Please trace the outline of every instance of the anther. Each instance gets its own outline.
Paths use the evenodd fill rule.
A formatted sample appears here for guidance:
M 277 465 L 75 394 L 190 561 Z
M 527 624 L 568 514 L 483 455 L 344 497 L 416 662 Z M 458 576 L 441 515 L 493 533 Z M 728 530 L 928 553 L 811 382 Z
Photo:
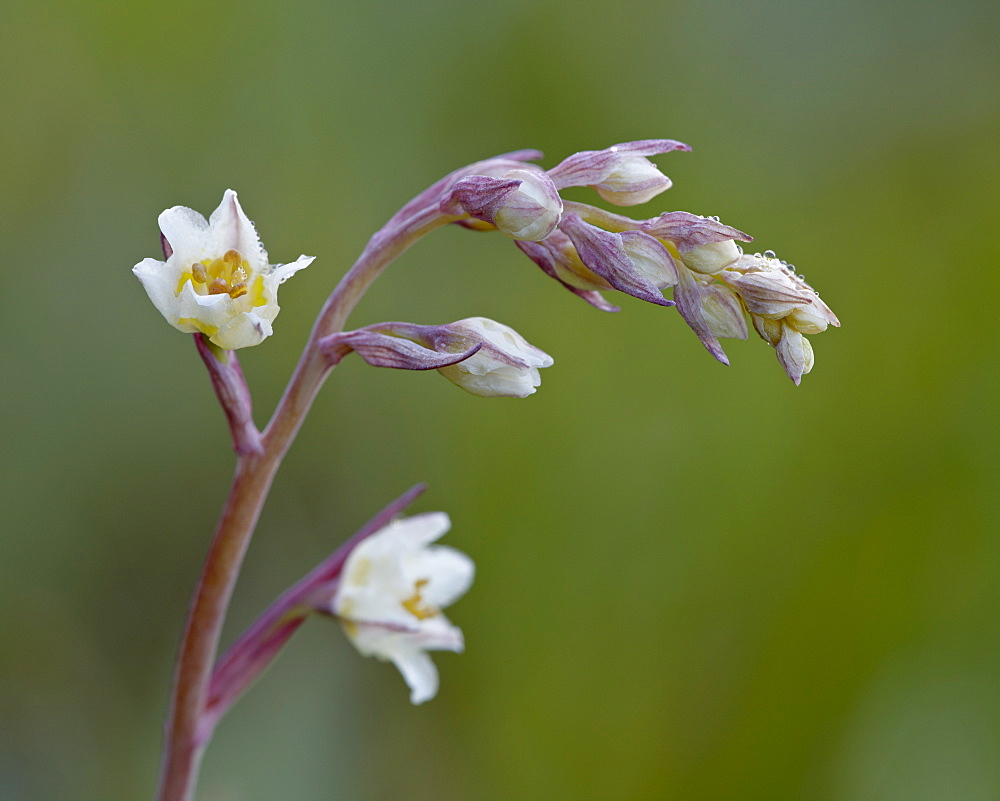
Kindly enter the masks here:
M 209 279 L 208 274 L 204 266 L 200 263 L 196 263 L 191 266 L 191 271 L 194 282 L 201 284 L 207 283 Z
M 213 295 L 220 294 L 228 294 L 230 290 L 228 283 L 223 278 L 214 278 L 209 286 L 209 294 Z
M 229 295 L 234 299 L 246 295 L 248 291 L 248 287 L 246 281 L 241 281 L 241 282 L 234 284 L 229 291 Z
M 237 249 L 229 249 L 224 255 L 223 260 L 233 268 L 238 267 L 242 261 L 242 255 Z

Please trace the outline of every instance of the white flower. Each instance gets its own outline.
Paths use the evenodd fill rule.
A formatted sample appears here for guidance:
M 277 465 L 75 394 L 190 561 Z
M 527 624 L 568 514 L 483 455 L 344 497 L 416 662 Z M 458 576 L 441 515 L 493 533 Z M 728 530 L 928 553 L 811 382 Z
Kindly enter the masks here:
M 443 513 L 430 513 L 395 521 L 362 541 L 348 556 L 331 609 L 341 621 L 345 632 L 362 654 L 394 662 L 411 690 L 411 703 L 418 704 L 433 698 L 438 690 L 438 674 L 427 650 L 463 651 L 463 634 L 439 611 L 463 595 L 472 584 L 475 564 L 464 554 L 446 546 L 429 546 L 450 528 L 449 517 Z
M 473 394 L 488 397 L 504 396 L 522 398 L 534 393 L 541 382 L 538 369 L 553 365 L 553 358 L 530 344 L 514 330 L 489 318 L 472 317 L 447 325 L 449 331 L 482 343 L 483 347 L 469 358 L 450 366 L 439 368 L 439 372 L 457 385 Z
M 216 345 L 225 349 L 235 349 L 258 344 L 272 333 L 272 323 L 279 310 L 277 299 L 277 287 L 294 273 L 310 264 L 314 257 L 301 256 L 295 263 L 284 265 L 270 265 L 253 225 L 242 210 L 234 191 L 227 190 L 221 203 L 208 220 L 190 208 L 178 206 L 165 210 L 158 220 L 165 244 L 166 261 L 147 258 L 133 268 L 152 302 L 170 324 L 182 332 L 204 334 Z

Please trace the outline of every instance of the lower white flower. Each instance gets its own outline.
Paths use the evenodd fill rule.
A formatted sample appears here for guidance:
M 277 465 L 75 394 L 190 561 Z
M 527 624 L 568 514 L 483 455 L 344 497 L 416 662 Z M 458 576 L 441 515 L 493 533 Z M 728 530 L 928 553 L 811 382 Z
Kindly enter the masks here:
M 347 635 L 362 654 L 394 662 L 411 690 L 410 702 L 418 704 L 433 698 L 438 690 L 438 674 L 427 650 L 463 651 L 463 634 L 439 611 L 463 595 L 472 584 L 475 564 L 466 555 L 450 547 L 429 545 L 450 529 L 450 520 L 445 513 L 430 513 L 395 521 L 362 541 L 348 556 L 331 609 L 340 620 Z
M 235 191 L 227 190 L 221 203 L 208 220 L 190 208 L 178 206 L 165 210 L 158 220 L 165 246 L 166 261 L 147 258 L 133 268 L 152 302 L 170 324 L 183 332 L 204 334 L 216 345 L 225 349 L 235 349 L 258 344 L 272 333 L 272 323 L 278 312 L 277 287 L 294 273 L 310 264 L 314 258 L 302 256 L 292 264 L 270 265 L 253 225 L 241 208 Z

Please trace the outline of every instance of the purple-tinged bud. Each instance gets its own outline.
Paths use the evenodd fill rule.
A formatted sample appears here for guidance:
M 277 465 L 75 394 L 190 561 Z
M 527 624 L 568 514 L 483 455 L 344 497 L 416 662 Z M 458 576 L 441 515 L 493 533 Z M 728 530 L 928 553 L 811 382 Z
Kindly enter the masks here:
M 539 170 L 515 169 L 508 171 L 500 178 L 477 175 L 464 178 L 456 184 L 453 190 L 453 197 L 473 218 L 495 225 L 500 231 L 516 240 L 538 241 L 548 236 L 557 226 L 563 210 L 562 201 L 553 183 L 545 173 Z
M 814 364 L 813 350 L 809 341 L 800 333 L 788 325 L 783 325 L 783 333 L 776 347 L 777 357 L 789 378 L 798 386 L 803 375 L 810 372 Z
M 690 147 L 674 140 L 642 140 L 615 145 L 601 151 L 585 151 L 572 155 L 548 172 L 558 189 L 574 186 L 589 186 L 595 189 L 602 198 L 617 205 L 630 206 L 644 203 L 670 187 L 673 183 L 646 157 L 678 150 L 690 151 Z
M 710 291 L 692 271 L 682 267 L 678 271 L 679 282 L 674 289 L 674 299 L 678 311 L 711 355 L 724 365 L 729 365 L 729 360 L 722 348 L 713 329 L 722 330 L 721 320 L 711 318 L 716 315 L 706 315 L 704 300 Z M 710 300 L 709 307 L 715 311 Z
M 488 397 L 525 397 L 535 392 L 540 383 L 539 369 L 553 365 L 553 358 L 530 344 L 514 330 L 488 318 L 472 317 L 442 327 L 451 335 L 459 335 L 482 344 L 481 349 L 469 358 L 438 370 L 447 378 L 457 385 L 473 394 Z
M 620 234 L 608 232 L 586 223 L 577 214 L 565 214 L 559 227 L 571 240 L 583 264 L 590 270 L 602 278 L 614 289 L 658 305 L 668 306 L 675 305 L 661 295 L 660 289 L 674 285 L 677 281 L 677 269 L 667 249 L 653 237 L 638 231 L 628 231 Z
M 701 309 L 712 335 L 721 338 L 747 339 L 748 331 L 744 309 L 737 295 L 727 287 L 716 282 L 699 287 L 700 295 Z
M 779 319 L 788 316 L 794 309 L 811 304 L 814 294 L 799 287 L 793 279 L 783 270 L 752 271 L 741 274 L 728 270 L 722 271 L 718 276 L 743 299 L 750 313 L 770 319 Z

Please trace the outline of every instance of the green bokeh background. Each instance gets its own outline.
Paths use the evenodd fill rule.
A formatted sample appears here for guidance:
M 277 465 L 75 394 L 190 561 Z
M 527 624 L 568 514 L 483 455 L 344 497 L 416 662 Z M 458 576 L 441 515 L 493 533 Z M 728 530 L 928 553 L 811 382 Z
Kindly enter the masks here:
M 478 582 L 450 614 L 466 633 L 467 653 L 439 655 L 442 693 L 415 709 L 393 667 L 360 658 L 333 624 L 312 621 L 220 727 L 205 762 L 199 798 L 205 801 L 359 799 L 811 799 L 963 801 L 1000 798 L 1000 552 L 995 230 L 1000 199 L 998 8 L 993 0 L 954 2 L 456 2 L 61 2 L 5 0 L 0 38 L 0 229 L 6 281 L 0 300 L 2 534 L 0 538 L 0 799 L 106 801 L 152 797 L 171 666 L 182 620 L 233 465 L 225 427 L 192 344 L 159 318 L 129 268 L 159 250 L 156 214 L 175 203 L 211 212 L 227 187 L 236 188 L 276 262 L 315 253 L 316 264 L 283 287 L 276 336 L 242 356 L 261 423 L 273 408 L 322 301 L 372 233 L 407 199 L 450 169 L 508 149 L 540 147 L 550 167 L 571 152 L 643 137 L 677 137 L 695 150 L 658 159 L 676 186 L 636 213 L 681 209 L 720 216 L 797 265 L 841 317 L 844 328 L 815 337 L 816 369 L 795 389 L 760 340 L 727 343 L 733 367 L 714 364 L 675 312 L 624 299 L 621 315 L 599 314 L 548 279 L 503 238 L 448 228 L 410 250 L 368 296 L 352 320 L 441 322 L 478 314 L 505 321 L 556 358 L 538 394 L 524 401 L 474 399 L 438 377 L 344 364 L 324 390 L 275 484 L 234 599 L 226 640 L 381 506 L 419 480 L 431 487 L 414 508 L 451 514 L 449 542 L 477 560 Z

